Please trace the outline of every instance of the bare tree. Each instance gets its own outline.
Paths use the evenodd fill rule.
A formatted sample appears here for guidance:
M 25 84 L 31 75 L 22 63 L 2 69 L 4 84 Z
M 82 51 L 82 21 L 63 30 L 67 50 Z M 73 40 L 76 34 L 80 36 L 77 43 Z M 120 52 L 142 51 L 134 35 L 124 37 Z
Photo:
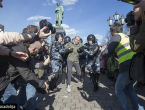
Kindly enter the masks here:
M 105 37 L 107 40 L 107 42 L 110 41 L 110 40 L 112 36 L 110 32 L 111 31 L 107 31 L 106 33 L 106 37 Z
M 107 42 L 104 38 L 101 43 L 104 47 L 107 43 Z
M 127 27 L 127 23 L 124 27 L 124 34 L 126 35 L 130 35 L 130 29 Z

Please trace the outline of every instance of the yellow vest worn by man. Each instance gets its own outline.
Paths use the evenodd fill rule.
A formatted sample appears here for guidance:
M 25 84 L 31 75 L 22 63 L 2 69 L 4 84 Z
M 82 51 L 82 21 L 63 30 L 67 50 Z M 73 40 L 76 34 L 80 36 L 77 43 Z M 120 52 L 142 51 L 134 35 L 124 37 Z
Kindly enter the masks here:
M 120 64 L 126 61 L 131 59 L 134 54 L 135 53 L 131 50 L 129 42 L 129 37 L 122 33 L 118 33 L 118 34 L 121 38 L 121 42 L 120 40 L 119 44 L 115 50 L 119 60 L 119 64 Z

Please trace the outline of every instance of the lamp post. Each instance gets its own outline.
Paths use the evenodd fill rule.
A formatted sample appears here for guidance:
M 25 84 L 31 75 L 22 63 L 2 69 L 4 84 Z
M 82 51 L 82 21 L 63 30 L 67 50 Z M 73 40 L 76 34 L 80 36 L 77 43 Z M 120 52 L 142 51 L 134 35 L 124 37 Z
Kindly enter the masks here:
M 109 19 L 107 21 L 110 27 L 113 23 L 113 18 L 112 20 L 110 16 Z
M 121 24 L 124 25 L 125 23 L 125 17 L 122 15 L 120 19 L 119 19 Z
M 115 22 L 117 22 L 119 18 L 119 14 L 116 12 L 113 16 L 115 20 Z
M 118 18 L 120 21 L 120 24 L 124 25 L 125 23 L 125 19 L 123 15 L 122 15 L 120 19 L 119 18 L 119 15 L 117 12 L 113 15 L 115 22 L 113 23 L 117 23 L 118 22 Z M 109 19 L 107 21 L 110 27 L 111 25 L 112 27 L 113 22 L 113 18 L 112 20 L 110 16 Z

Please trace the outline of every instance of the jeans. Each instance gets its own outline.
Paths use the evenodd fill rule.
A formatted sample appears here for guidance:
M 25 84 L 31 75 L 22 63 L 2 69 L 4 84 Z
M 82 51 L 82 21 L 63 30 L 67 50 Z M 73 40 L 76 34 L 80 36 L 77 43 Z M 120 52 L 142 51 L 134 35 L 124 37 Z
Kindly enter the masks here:
M 2 96 L 1 101 L 5 104 L 9 103 L 16 104 L 17 104 L 18 101 L 17 92 L 16 90 L 11 83 L 10 83 L 5 90 L 4 94 Z
M 27 100 L 27 103 L 25 109 L 26 110 L 35 110 L 36 104 L 36 89 L 35 89 L 33 85 L 32 87 L 32 85 L 28 83 L 26 84 L 22 83 L 18 83 L 20 86 L 20 90 L 18 95 L 19 99 L 19 103 L 20 105 L 24 105 Z
M 1 99 L 2 102 L 6 104 L 6 103 L 17 104 L 18 110 L 20 109 L 19 107 L 24 105 L 27 99 L 27 104 L 25 110 L 35 110 L 36 104 L 36 89 L 31 84 L 27 83 L 28 84 L 20 83 L 19 82 L 20 87 L 19 89 L 19 93 L 17 96 L 17 92 L 16 90 L 11 83 L 7 86 L 7 87 L 4 94 L 3 93 L 3 97 Z
M 20 106 L 18 102 L 17 92 L 13 85 L 10 83 L 9 84 L 5 90 L 4 94 L 2 96 L 1 101 L 5 104 L 17 104 L 17 110 L 20 110 Z
M 129 73 L 128 69 L 127 71 L 124 72 L 120 74 L 119 75 L 116 82 L 115 87 L 115 93 L 118 99 L 121 106 L 121 109 L 124 110 L 129 110 L 129 106 L 126 95 L 127 94 L 129 97 L 133 106 L 133 109 L 136 110 L 144 110 L 144 108 L 141 103 L 133 87 L 133 86 L 136 81 L 132 80 L 130 80 Z M 125 93 L 126 91 L 126 94 Z
M 74 63 L 70 61 L 67 61 L 67 67 L 68 71 L 67 78 L 67 85 L 70 85 L 72 72 L 72 68 L 74 65 L 74 67 L 76 71 L 79 76 L 81 75 L 81 71 L 79 63 Z

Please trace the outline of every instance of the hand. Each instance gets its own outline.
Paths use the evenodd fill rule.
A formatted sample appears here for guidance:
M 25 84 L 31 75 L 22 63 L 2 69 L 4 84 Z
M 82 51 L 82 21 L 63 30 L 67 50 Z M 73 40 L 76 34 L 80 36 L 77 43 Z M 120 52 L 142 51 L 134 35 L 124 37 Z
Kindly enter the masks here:
M 69 51 L 72 52 L 73 52 L 73 48 L 69 48 Z
M 46 34 L 45 32 L 44 34 L 44 31 L 47 27 L 46 26 L 42 28 L 39 33 L 39 38 L 41 39 L 45 39 L 49 36 L 51 35 L 51 29 L 50 32 Z
M 48 86 L 47 82 L 44 83 L 46 88 L 45 89 L 46 93 L 48 93 L 49 85 Z
M 48 65 L 50 62 L 50 57 L 48 55 L 48 57 L 44 62 L 44 66 Z
M 85 47 L 83 46 L 79 48 L 81 50 L 79 51 L 84 51 Z
M 134 9 L 139 7 L 143 9 L 144 12 L 145 10 L 145 0 L 142 0 L 141 2 L 135 5 L 134 4 Z
M 21 59 L 23 61 L 27 61 L 28 57 L 28 54 L 21 52 L 16 52 L 12 51 L 11 55 L 16 58 Z
M 77 52 L 80 52 L 82 50 L 78 49 L 77 48 Z

